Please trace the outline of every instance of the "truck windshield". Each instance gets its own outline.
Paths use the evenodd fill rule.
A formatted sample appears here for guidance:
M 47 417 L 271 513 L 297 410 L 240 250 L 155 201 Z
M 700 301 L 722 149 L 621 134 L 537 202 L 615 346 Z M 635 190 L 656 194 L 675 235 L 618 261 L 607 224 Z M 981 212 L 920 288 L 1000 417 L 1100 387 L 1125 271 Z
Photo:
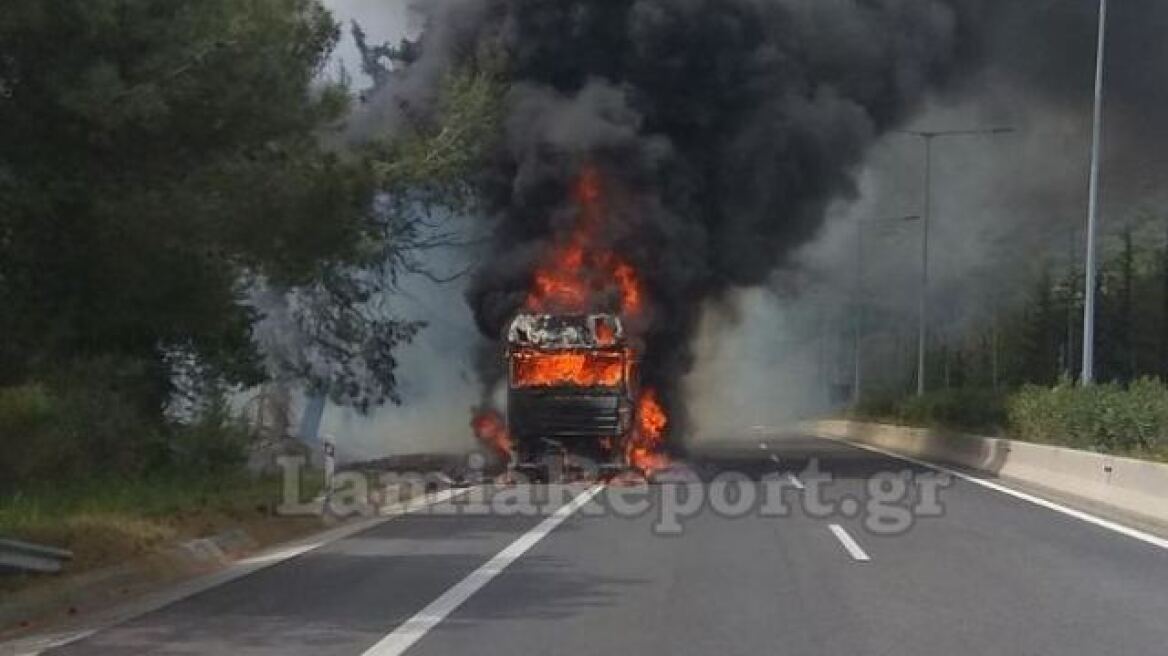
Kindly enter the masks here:
M 624 383 L 624 353 L 601 350 L 557 351 L 521 350 L 511 353 L 511 385 L 516 388 L 545 387 L 596 387 L 617 388 Z

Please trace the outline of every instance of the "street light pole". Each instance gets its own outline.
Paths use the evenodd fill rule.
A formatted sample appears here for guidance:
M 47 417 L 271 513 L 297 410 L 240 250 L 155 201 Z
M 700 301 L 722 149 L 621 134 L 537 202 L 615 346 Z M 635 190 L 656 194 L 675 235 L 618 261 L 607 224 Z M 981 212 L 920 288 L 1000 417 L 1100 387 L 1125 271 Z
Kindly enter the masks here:
M 918 304 L 917 396 L 923 396 L 926 390 L 926 362 L 928 295 L 930 264 L 929 255 L 929 242 L 932 208 L 932 175 L 933 141 L 938 138 L 946 137 L 993 135 L 1007 134 L 1016 131 L 1012 128 L 934 131 L 919 131 L 905 130 L 898 133 L 917 137 L 923 140 L 925 148 L 923 205 L 921 253 L 921 274 Z
M 1085 298 L 1084 309 L 1082 381 L 1083 386 L 1092 384 L 1094 380 L 1095 314 L 1096 298 L 1098 210 L 1099 204 L 1100 155 L 1102 138 L 1104 74 L 1107 16 L 1107 0 L 1100 0 L 1096 67 L 1093 130 L 1091 154 L 1088 220 L 1086 240 Z

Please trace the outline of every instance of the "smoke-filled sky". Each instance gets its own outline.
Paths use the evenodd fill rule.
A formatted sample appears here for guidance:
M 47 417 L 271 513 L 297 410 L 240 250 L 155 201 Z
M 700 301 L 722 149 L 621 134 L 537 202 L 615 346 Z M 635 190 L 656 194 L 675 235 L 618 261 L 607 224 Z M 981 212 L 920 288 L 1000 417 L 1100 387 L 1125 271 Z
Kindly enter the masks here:
M 623 2 L 490 2 L 479 23 L 463 34 L 464 51 L 474 52 L 487 42 L 505 50 L 511 63 L 506 149 L 500 158 L 499 176 L 505 180 L 494 200 L 498 257 L 478 274 L 469 297 L 483 331 L 491 335 L 521 305 L 539 256 L 563 234 L 572 181 L 585 163 L 599 166 L 614 202 L 607 246 L 635 265 L 645 282 L 652 317 L 645 332 L 645 381 L 660 391 L 677 429 L 688 426 L 680 383 L 693 366 L 693 345 L 703 304 L 736 288 L 764 284 L 773 270 L 817 234 L 830 201 L 855 193 L 853 173 L 878 135 L 906 120 L 921 106 L 929 90 L 946 86 L 977 52 L 972 30 L 981 20 L 976 7 L 960 2 L 911 3 L 793 2 L 738 0 L 676 2 L 642 0 Z M 435 14 L 433 20 L 466 23 L 461 2 Z
M 1017 133 L 1002 136 L 940 140 L 934 152 L 934 221 L 932 270 L 938 323 L 959 327 L 986 314 L 986 297 L 995 296 L 1002 300 L 1030 291 L 1027 273 L 1051 259 L 1059 269 L 1082 257 L 1086 212 L 1097 5 L 1089 1 L 1030 3 L 1006 13 L 988 39 L 986 64 L 950 93 L 937 96 L 909 124 L 916 129 L 1013 127 Z M 1109 33 L 1107 95 L 1102 186 L 1102 226 L 1105 236 L 1166 206 L 1161 182 L 1168 174 L 1168 128 L 1162 118 L 1168 108 L 1168 50 L 1157 36 L 1168 30 L 1168 3 L 1142 1 L 1113 3 Z M 855 201 L 837 203 L 818 239 L 804 250 L 800 259 L 830 276 L 834 266 L 854 260 L 857 220 L 921 213 L 923 190 L 923 159 L 920 141 L 893 133 L 881 139 L 869 153 L 860 175 L 861 191 Z M 916 228 L 908 225 L 895 233 L 865 231 L 870 286 L 883 292 L 874 300 L 905 309 L 915 304 Z M 836 286 L 851 286 L 852 266 L 836 274 Z
M 661 386 L 676 416 L 684 418 L 681 379 L 697 365 L 704 386 L 726 386 L 743 377 L 710 375 L 704 348 L 693 349 L 700 326 L 704 344 L 712 334 L 750 342 L 773 310 L 746 310 L 743 322 L 701 321 L 703 308 L 723 312 L 727 303 L 768 304 L 767 295 L 726 296 L 731 289 L 769 284 L 776 269 L 800 270 L 797 277 L 848 290 L 855 264 L 855 220 L 921 212 L 921 144 L 891 131 L 902 128 L 1015 127 L 1015 135 L 938 143 L 935 164 L 935 305 L 950 324 L 985 310 L 976 301 L 1034 262 L 1035 252 L 1068 253 L 1083 221 L 1096 11 L 1095 0 L 625 0 L 429 0 L 406 12 L 407 1 L 331 0 L 339 14 L 360 20 L 374 39 L 394 39 L 422 25 L 423 60 L 373 105 L 393 107 L 402 95 L 424 101 L 440 74 L 486 44 L 506 51 L 511 61 L 508 129 L 491 204 L 496 253 L 471 284 L 469 300 L 481 332 L 492 335 L 524 299 L 534 263 L 571 221 L 568 188 L 583 162 L 600 165 L 623 204 L 610 244 L 642 270 L 654 305 L 649 337 L 649 381 Z M 1158 200 L 1157 185 L 1167 171 L 1165 141 L 1168 3 L 1151 0 L 1112 3 L 1103 217 L 1112 224 Z M 879 303 L 907 310 L 913 303 L 914 227 L 866 236 L 866 288 Z M 783 286 L 784 308 L 801 291 Z
M 995 309 L 1007 308 L 1032 292 L 1039 268 L 1049 267 L 1055 276 L 1063 276 L 1071 265 L 1082 271 L 1095 48 L 1095 1 L 1014 3 L 988 34 L 984 65 L 946 93 L 932 95 L 927 106 L 908 123 L 914 129 L 1013 127 L 1018 131 L 1011 135 L 938 141 L 934 153 L 934 192 L 929 325 L 933 339 L 950 343 L 977 330 L 988 333 Z M 1142 1 L 1110 4 L 1101 224 L 1104 248 L 1117 246 L 1114 234 L 1127 226 L 1146 227 L 1160 244 L 1165 232 L 1166 196 L 1159 182 L 1168 176 L 1168 131 L 1162 118 L 1168 108 L 1164 82 L 1168 77 L 1168 50 L 1160 38 L 1168 27 L 1168 4 Z M 857 222 L 921 213 L 923 192 L 923 152 L 919 140 L 892 133 L 880 139 L 864 159 L 857 198 L 836 201 L 820 234 L 796 256 L 804 275 L 818 282 L 817 297 L 794 303 L 784 298 L 788 310 L 814 315 L 827 292 L 837 320 L 831 336 L 847 335 L 846 344 L 830 345 L 833 382 L 851 382 L 850 304 L 857 264 Z M 917 224 L 864 227 L 862 296 L 867 311 L 868 380 L 901 386 L 910 381 L 921 251 Z

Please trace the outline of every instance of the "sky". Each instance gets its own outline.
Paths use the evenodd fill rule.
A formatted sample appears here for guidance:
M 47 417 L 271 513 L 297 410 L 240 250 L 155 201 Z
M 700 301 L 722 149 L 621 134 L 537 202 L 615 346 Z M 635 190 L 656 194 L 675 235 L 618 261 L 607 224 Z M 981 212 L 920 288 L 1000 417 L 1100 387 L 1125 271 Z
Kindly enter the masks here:
M 334 57 L 337 62 L 343 64 L 359 87 L 368 85 L 369 79 L 360 73 L 360 57 L 352 37 L 350 28 L 352 21 L 357 21 L 366 32 L 371 43 L 396 42 L 405 36 L 415 34 L 418 28 L 409 8 L 414 0 L 323 0 L 324 5 L 332 10 L 338 21 L 342 24 L 344 35 Z

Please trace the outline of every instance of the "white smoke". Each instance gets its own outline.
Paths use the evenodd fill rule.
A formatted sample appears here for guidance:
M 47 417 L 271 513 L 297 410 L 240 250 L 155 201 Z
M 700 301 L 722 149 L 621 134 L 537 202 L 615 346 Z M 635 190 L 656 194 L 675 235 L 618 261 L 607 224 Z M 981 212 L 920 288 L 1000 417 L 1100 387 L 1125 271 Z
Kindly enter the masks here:
M 327 404 L 320 432 L 336 437 L 339 458 L 346 461 L 374 459 L 390 455 L 421 453 L 462 453 L 476 445 L 469 428 L 470 408 L 481 400 L 481 386 L 475 374 L 475 358 L 482 346 L 482 339 L 464 299 L 466 278 L 442 284 L 423 275 L 404 274 L 391 303 L 399 316 L 428 323 L 412 344 L 402 346 L 397 349 L 399 390 L 403 402 L 401 406 L 388 405 L 375 409 L 367 416 L 349 409 Z M 434 277 L 442 278 L 466 269 L 476 254 L 473 246 L 431 250 L 426 253 L 427 266 Z M 473 242 L 477 222 L 471 218 L 451 218 L 443 229 L 457 231 L 466 242 Z
M 785 300 L 768 288 L 736 290 L 727 298 L 705 306 L 694 346 L 696 366 L 686 378 L 684 388 L 691 417 L 690 443 L 739 437 L 757 430 L 769 430 L 826 410 L 829 403 L 829 383 L 841 363 L 827 360 L 828 352 L 839 352 L 839 344 L 828 344 L 833 338 L 821 330 L 827 318 L 823 313 L 830 308 L 809 302 Z

